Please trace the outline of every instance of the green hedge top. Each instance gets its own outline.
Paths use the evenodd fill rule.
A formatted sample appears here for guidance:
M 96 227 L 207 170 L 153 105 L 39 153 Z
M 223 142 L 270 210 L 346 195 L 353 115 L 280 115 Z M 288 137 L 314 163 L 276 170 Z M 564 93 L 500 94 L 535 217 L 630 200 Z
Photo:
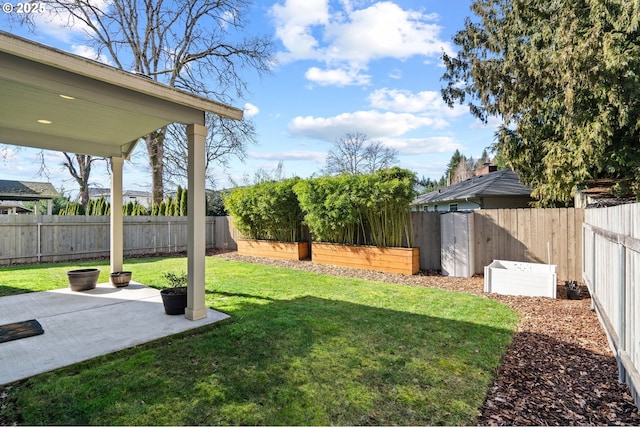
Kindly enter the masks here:
M 415 174 L 407 170 L 396 167 L 389 169 L 381 170 L 372 174 L 328 176 L 300 181 L 294 186 L 301 207 L 305 214 L 305 221 L 315 240 L 334 243 L 355 244 L 396 247 L 411 247 L 413 243 L 410 210 L 410 205 L 415 196 L 414 188 L 416 181 Z
M 299 241 L 302 236 L 302 227 L 303 215 L 293 187 L 300 181 L 299 177 L 278 182 L 268 181 L 249 187 L 236 188 L 223 198 L 225 207 L 233 219 L 233 224 L 243 237 L 251 239 L 293 242 Z

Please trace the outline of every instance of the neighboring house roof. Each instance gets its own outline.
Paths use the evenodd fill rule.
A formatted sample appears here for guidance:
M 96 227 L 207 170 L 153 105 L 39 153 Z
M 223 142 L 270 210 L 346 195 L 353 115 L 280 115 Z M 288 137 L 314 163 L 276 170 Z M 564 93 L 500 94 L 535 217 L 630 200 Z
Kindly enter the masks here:
M 530 196 L 532 190 L 521 183 L 517 174 L 508 168 L 503 170 L 497 171 L 473 177 L 445 188 L 433 191 L 417 197 L 411 204 L 417 205 L 456 200 L 463 200 L 469 198 L 512 196 Z
M 59 196 L 59 194 L 55 189 L 51 183 L 39 182 L 22 181 L 0 180 L 0 200 L 9 200 L 34 201 L 52 199 Z
M 614 206 L 629 203 L 634 203 L 636 199 L 632 192 L 619 196 L 613 195 L 613 188 L 618 184 L 625 181 L 621 179 L 607 178 L 588 180 L 585 183 L 585 188 L 577 190 L 574 196 L 574 203 L 575 207 L 583 208 L 604 207 Z
M 98 188 L 94 187 L 89 189 L 89 198 L 96 197 L 104 196 L 106 197 L 110 196 L 110 189 L 106 188 Z M 150 192 L 131 190 L 126 190 L 121 194 L 125 197 L 139 197 L 141 198 L 146 197 L 152 197 Z
M 90 187 L 89 189 L 88 187 L 88 192 L 89 198 L 96 197 L 103 195 L 107 196 L 110 195 L 110 189 L 106 188 L 104 188 Z
M 131 190 L 127 190 L 123 192 L 123 196 L 128 197 L 137 197 L 142 198 L 146 197 L 150 198 L 152 193 L 148 192 Z
M 18 201 L 0 200 L 0 211 L 10 210 L 15 208 L 16 209 L 18 213 L 25 213 L 32 212 L 32 210 L 28 208 L 27 208 L 23 205 L 22 201 Z

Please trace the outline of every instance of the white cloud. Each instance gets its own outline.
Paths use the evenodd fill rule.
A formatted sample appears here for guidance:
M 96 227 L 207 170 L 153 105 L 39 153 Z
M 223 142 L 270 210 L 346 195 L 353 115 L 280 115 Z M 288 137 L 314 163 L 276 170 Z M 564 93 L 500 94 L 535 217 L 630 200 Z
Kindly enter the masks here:
M 34 14 L 33 16 L 37 29 L 44 34 L 66 43 L 70 43 L 75 37 L 84 35 L 91 32 L 90 27 L 69 13 L 59 8 L 55 10 L 48 8 L 45 4 L 45 13 L 39 14 Z M 107 11 L 111 2 L 107 0 L 90 0 L 88 3 L 96 10 Z
M 251 152 L 247 155 L 251 158 L 267 160 L 282 161 L 312 161 L 318 163 L 324 163 L 326 156 L 326 152 L 298 150 L 294 150 L 292 151 L 265 153 Z
M 284 4 L 275 4 L 271 9 L 271 15 L 276 23 L 276 35 L 282 42 L 287 51 L 279 53 L 278 62 L 285 63 L 301 59 L 318 58 L 317 50 L 318 42 L 313 34 L 313 26 L 326 25 L 329 21 L 329 13 L 328 0 L 285 0 Z
M 469 129 L 474 130 L 481 130 L 492 129 L 492 128 L 496 131 L 498 130 L 499 126 L 503 124 L 502 119 L 493 116 L 488 118 L 488 120 L 486 124 L 477 119 L 469 126 Z
M 99 54 L 95 49 L 89 46 L 83 45 L 75 45 L 75 44 L 71 46 L 71 52 L 77 55 L 109 65 L 113 65 L 112 61 L 110 61 L 108 57 L 103 54 Z
M 405 60 L 413 56 L 438 57 L 443 50 L 453 55 L 453 50 L 451 44 L 438 38 L 442 27 L 434 23 L 438 15 L 411 10 L 406 10 L 391 1 L 379 1 L 364 7 L 358 2 L 345 0 L 331 2 L 327 0 L 287 0 L 282 4 L 275 4 L 270 10 L 276 29 L 276 35 L 286 49 L 278 54 L 279 63 L 284 64 L 298 60 L 314 60 L 324 63 L 326 71 L 314 66 L 307 71 L 306 77 L 319 84 L 334 84 L 338 85 L 357 84 L 364 85 L 369 84 L 369 76 L 360 76 L 360 70 L 366 70 L 370 61 L 386 58 Z
M 366 85 L 370 84 L 371 75 L 361 74 L 359 69 L 332 69 L 322 70 L 316 67 L 312 67 L 305 73 L 305 77 L 309 80 L 322 86 L 333 85 L 341 87 L 352 85 Z
M 447 123 L 441 119 L 421 116 L 407 113 L 381 112 L 371 110 L 369 111 L 358 111 L 351 113 L 345 113 L 328 118 L 308 116 L 304 117 L 298 116 L 289 123 L 289 130 L 294 135 L 329 141 L 332 141 L 348 132 L 363 132 L 370 138 L 374 139 L 382 137 L 396 137 L 416 129 L 424 127 L 439 128 L 446 127 Z
M 260 111 L 258 107 L 250 103 L 245 103 L 244 106 L 244 116 L 247 117 L 253 117 L 260 113 L 258 112 Z
M 393 111 L 408 112 L 412 113 L 429 112 L 440 116 L 453 117 L 464 115 L 467 111 L 467 107 L 459 105 L 449 108 L 447 104 L 443 101 L 439 92 L 435 91 L 424 91 L 416 93 L 406 90 L 383 88 L 372 92 L 369 97 L 369 101 L 373 107 Z
M 403 76 L 402 70 L 397 68 L 393 70 L 392 70 L 389 76 L 391 79 L 398 80 L 402 78 Z
M 435 153 L 439 153 L 452 152 L 457 149 L 461 150 L 465 149 L 462 145 L 456 142 L 454 138 L 443 136 L 439 137 L 415 138 L 396 139 L 388 138 L 380 139 L 385 146 L 396 149 L 402 155 L 417 155 Z
M 443 48 L 450 50 L 448 43 L 437 39 L 441 27 L 433 23 L 434 16 L 410 10 L 404 10 L 394 3 L 389 1 L 383 1 L 374 4 L 365 9 L 356 10 L 349 14 L 345 22 L 334 20 L 326 29 L 325 37 L 330 43 L 325 52 L 328 58 L 332 60 L 355 62 L 365 64 L 371 60 L 382 58 L 391 58 L 406 59 L 414 55 L 429 56 L 439 56 Z

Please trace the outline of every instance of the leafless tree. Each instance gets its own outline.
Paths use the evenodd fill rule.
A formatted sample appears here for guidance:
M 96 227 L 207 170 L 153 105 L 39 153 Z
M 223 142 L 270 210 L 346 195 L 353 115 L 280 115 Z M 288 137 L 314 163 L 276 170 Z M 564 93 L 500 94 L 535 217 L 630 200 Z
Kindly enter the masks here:
M 224 102 L 229 102 L 245 93 L 247 88 L 243 73 L 247 70 L 268 72 L 273 61 L 271 38 L 246 35 L 247 22 L 246 13 L 252 2 L 248 0 L 174 0 L 170 2 L 159 0 L 112 0 L 99 4 L 92 0 L 43 0 L 47 10 L 59 20 L 63 19 L 71 26 L 83 29 L 86 42 L 101 56 L 118 68 L 148 75 L 153 79 L 174 87 Z M 158 203 L 164 197 L 164 163 L 166 128 L 148 134 L 145 139 L 151 169 L 154 202 Z M 222 146 L 243 145 L 252 140 L 253 134 L 243 136 L 242 129 L 250 130 L 254 126 L 245 124 L 237 127 L 237 132 L 226 133 L 236 140 L 230 142 L 217 137 Z M 27 14 L 23 18 L 27 24 L 37 28 L 37 21 Z M 243 150 L 222 150 L 228 154 L 241 154 Z
M 84 208 L 87 206 L 89 199 L 89 180 L 92 166 L 95 161 L 104 159 L 87 155 L 63 153 L 66 159 L 63 163 L 63 165 L 69 172 L 79 186 L 78 200 Z
M 236 121 L 209 114 L 206 118 L 209 131 L 206 141 L 205 165 L 209 188 L 216 188 L 213 170 L 216 165 L 227 167 L 230 154 L 242 159 L 246 157 L 246 141 L 255 141 L 255 127 L 251 121 Z M 185 133 L 184 125 L 172 125 L 167 128 L 166 139 L 172 143 L 166 145 L 164 154 L 165 184 L 174 187 L 178 185 L 185 185 L 187 180 L 187 144 L 184 137 Z
M 387 168 L 397 162 L 397 150 L 385 146 L 379 141 L 369 141 L 367 135 L 359 132 L 354 133 L 347 133 L 343 136 L 338 138 L 333 144 L 328 154 L 323 172 L 327 174 L 335 174 L 348 173 L 352 174 L 371 173 L 377 170 Z

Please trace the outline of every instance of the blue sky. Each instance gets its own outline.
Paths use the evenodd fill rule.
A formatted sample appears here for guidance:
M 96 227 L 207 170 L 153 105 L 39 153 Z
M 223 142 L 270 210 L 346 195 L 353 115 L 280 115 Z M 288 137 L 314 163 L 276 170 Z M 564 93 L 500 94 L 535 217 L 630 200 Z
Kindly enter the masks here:
M 248 155 L 244 162 L 232 160 L 227 169 L 218 168 L 214 171 L 218 189 L 229 186 L 232 179 L 240 183 L 244 175 L 252 176 L 257 169 L 272 170 L 282 161 L 285 175 L 307 177 L 321 169 L 332 141 L 348 132 L 359 132 L 398 150 L 399 166 L 415 171 L 419 175 L 438 179 L 442 175 L 453 152 L 458 148 L 464 155 L 478 157 L 493 141 L 495 123 L 484 126 L 471 116 L 466 107 L 448 108 L 440 96 L 442 72 L 441 52 L 455 53 L 451 37 L 462 27 L 471 2 L 467 0 L 436 1 L 298 0 L 257 1 L 250 12 L 251 31 L 274 37 L 278 62 L 271 73 L 260 77 L 256 74 L 245 74 L 250 88 L 246 98 L 237 100 L 232 104 L 243 109 L 256 125 L 258 143 L 247 147 Z M 9 31 L 33 40 L 95 59 L 95 54 L 75 32 L 48 23 L 35 35 L 15 26 Z M 4 148 L 1 179 L 46 180 L 37 176 L 38 166 L 34 150 L 24 149 L 17 151 Z M 150 182 L 144 144 L 139 144 L 131 162 L 125 165 L 124 188 L 132 190 L 149 190 Z M 62 153 L 47 152 L 49 177 L 56 187 L 75 191 L 76 185 L 61 167 Z M 109 186 L 108 176 L 99 168 L 92 173 L 92 183 L 97 186 Z

